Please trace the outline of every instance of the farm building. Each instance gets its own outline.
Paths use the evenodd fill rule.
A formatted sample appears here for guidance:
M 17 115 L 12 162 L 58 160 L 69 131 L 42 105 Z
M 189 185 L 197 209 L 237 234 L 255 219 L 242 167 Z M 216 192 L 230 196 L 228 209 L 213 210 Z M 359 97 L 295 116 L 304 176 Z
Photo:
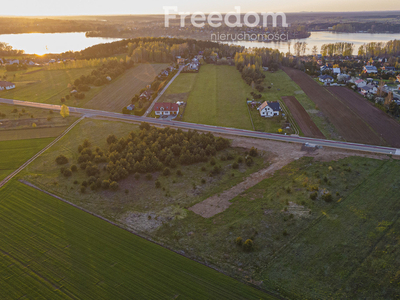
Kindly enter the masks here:
M 127 109 L 131 111 L 135 109 L 135 105 L 133 104 L 131 104 L 127 106 Z
M 334 79 L 332 76 L 328 75 L 322 75 L 320 76 L 319 77 L 319 81 L 325 83 L 325 84 L 330 83 L 331 83 L 335 80 Z
M 281 110 L 279 102 L 269 102 L 265 101 L 261 106 L 256 109 L 258 109 L 261 116 L 264 117 L 269 117 L 278 116 Z
M 179 112 L 179 105 L 175 103 L 156 103 L 154 106 L 155 115 L 177 115 Z
M 7 81 L 0 81 L 0 90 L 8 90 L 13 89 L 15 88 L 15 84 Z

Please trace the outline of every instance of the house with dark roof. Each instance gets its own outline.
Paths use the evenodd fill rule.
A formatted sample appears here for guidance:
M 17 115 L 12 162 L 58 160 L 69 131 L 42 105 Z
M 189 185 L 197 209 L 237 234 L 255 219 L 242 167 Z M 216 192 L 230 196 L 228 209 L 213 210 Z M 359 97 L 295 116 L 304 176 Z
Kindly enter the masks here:
M 8 90 L 13 89 L 15 88 L 15 84 L 11 82 L 5 81 L 0 81 L 0 90 Z
M 265 101 L 261 106 L 257 108 L 257 109 L 262 117 L 269 117 L 278 116 L 281 110 L 279 102 L 269 102 Z
M 365 73 L 370 74 L 374 74 L 378 73 L 378 71 L 376 67 L 375 66 L 368 65 L 364 66 L 364 69 L 363 69 Z
M 179 105 L 175 103 L 156 103 L 154 106 L 155 115 L 161 116 L 162 115 L 178 115 L 179 111 Z
M 319 81 L 325 83 L 325 84 L 334 82 L 334 78 L 332 76 L 328 75 L 320 75 L 319 77 Z

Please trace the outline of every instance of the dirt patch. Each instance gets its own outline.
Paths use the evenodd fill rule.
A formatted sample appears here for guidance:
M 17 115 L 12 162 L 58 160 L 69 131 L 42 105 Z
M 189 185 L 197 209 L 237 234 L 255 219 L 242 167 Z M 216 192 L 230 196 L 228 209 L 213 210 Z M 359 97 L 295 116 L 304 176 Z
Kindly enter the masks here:
M 378 145 L 386 145 L 385 141 L 373 130 L 369 127 L 367 123 L 356 114 L 344 103 L 332 94 L 324 87 L 320 85 L 302 71 L 285 67 L 283 69 L 294 82 L 299 85 L 309 98 L 316 104 L 326 117 L 331 124 L 336 128 L 341 137 L 348 141 L 360 143 L 364 143 Z
M 286 97 L 281 97 L 285 104 L 288 108 L 305 136 L 310 137 L 324 139 L 325 137 L 313 121 L 307 112 L 294 96 L 284 96 Z
M 310 215 L 310 210 L 303 206 L 290 201 L 288 206 L 287 211 L 288 214 L 292 214 L 296 217 L 303 217 L 308 218 L 312 215 Z
M 388 142 L 391 146 L 400 148 L 400 124 L 393 119 L 385 113 L 376 107 L 370 102 L 359 94 L 345 87 L 331 87 L 326 88 L 335 95 L 370 126 L 374 131 L 381 135 L 382 138 Z
M 131 230 L 148 233 L 153 231 L 165 223 L 170 221 L 174 219 L 181 219 L 186 217 L 187 213 L 184 209 L 176 206 L 171 206 L 166 208 L 159 212 L 145 212 L 147 213 L 139 212 L 135 212 L 129 211 L 120 216 L 118 220 L 120 223 L 124 224 Z

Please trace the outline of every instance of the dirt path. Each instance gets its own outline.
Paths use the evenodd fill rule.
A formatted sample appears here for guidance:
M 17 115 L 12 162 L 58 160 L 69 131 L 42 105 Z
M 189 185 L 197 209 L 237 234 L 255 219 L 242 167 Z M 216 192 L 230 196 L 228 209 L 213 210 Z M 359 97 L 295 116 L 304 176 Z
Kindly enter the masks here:
M 189 208 L 192 211 L 200 215 L 205 218 L 211 217 L 225 210 L 232 204 L 230 200 L 265 179 L 273 175 L 275 171 L 280 169 L 289 163 L 294 160 L 292 158 L 282 159 L 276 158 L 274 162 L 268 167 L 250 175 L 246 180 L 240 183 L 228 190 L 219 195 L 215 195 Z

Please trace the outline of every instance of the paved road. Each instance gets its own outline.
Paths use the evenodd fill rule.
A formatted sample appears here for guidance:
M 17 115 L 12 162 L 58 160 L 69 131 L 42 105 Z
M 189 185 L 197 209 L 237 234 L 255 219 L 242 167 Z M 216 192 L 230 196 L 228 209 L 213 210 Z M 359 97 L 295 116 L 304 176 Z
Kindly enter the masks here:
M 181 66 L 178 71 L 174 76 L 167 84 L 163 89 L 153 101 L 149 107 L 143 115 L 145 117 L 147 117 L 151 112 L 152 111 L 155 104 L 161 97 L 168 88 L 180 73 L 182 71 L 183 67 L 184 66 Z
M 349 150 L 364 151 L 375 153 L 386 154 L 400 155 L 400 149 L 371 145 L 361 144 L 331 140 L 308 138 L 309 137 L 288 136 L 277 134 L 252 131 L 239 129 L 222 127 L 175 121 L 170 121 L 159 119 L 135 116 L 103 111 L 81 108 L 69 107 L 70 112 L 85 115 L 89 117 L 99 116 L 117 120 L 124 120 L 136 122 L 146 122 L 155 125 L 171 126 L 184 129 L 188 129 L 239 136 L 273 140 L 298 143 L 307 143 L 327 147 L 331 147 L 345 149 Z M 54 110 L 60 110 L 61 106 L 59 105 L 46 104 L 16 100 L 4 99 L 0 98 L 0 103 L 15 105 L 19 105 Z

